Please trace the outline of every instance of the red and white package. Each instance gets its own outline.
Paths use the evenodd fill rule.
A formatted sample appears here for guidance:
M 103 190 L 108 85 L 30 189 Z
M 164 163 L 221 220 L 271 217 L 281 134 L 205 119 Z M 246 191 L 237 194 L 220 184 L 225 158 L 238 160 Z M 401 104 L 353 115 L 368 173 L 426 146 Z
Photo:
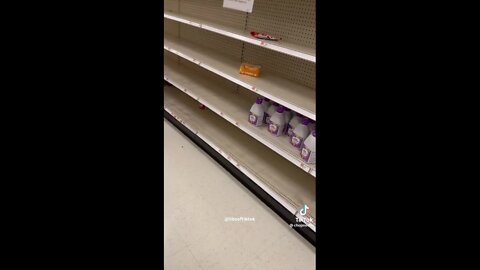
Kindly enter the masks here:
M 260 39 L 268 40 L 277 41 L 281 40 L 281 38 L 277 38 L 270 35 L 266 33 L 262 32 L 255 32 L 253 31 L 249 33 L 254 37 Z

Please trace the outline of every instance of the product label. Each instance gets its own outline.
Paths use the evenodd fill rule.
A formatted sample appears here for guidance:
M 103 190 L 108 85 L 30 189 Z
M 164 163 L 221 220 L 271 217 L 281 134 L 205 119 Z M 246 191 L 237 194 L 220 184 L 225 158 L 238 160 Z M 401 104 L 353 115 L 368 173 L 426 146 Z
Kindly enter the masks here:
M 253 9 L 254 0 L 223 0 L 223 7 L 226 8 L 238 10 L 245 12 L 251 13 Z
M 254 125 L 257 126 L 258 126 L 262 125 L 262 121 L 257 121 L 259 120 L 257 115 L 256 115 L 251 112 L 250 111 L 249 118 L 249 122 Z
M 301 148 L 303 142 L 303 138 L 300 137 L 294 134 L 293 134 L 291 138 L 291 143 L 294 147 L 299 148 Z
M 290 138 L 293 134 L 293 129 L 291 125 L 289 124 L 287 127 L 287 134 Z
M 274 123 L 270 123 L 269 126 L 269 132 L 277 136 L 280 136 L 281 135 L 281 131 L 282 131 L 281 127 Z
M 302 159 L 308 163 L 315 163 L 316 159 L 315 154 L 315 152 L 313 152 L 306 146 L 304 146 L 301 151 L 301 155 Z
M 266 116 L 265 120 L 266 118 L 265 122 L 266 124 L 270 124 L 270 115 L 266 114 Z

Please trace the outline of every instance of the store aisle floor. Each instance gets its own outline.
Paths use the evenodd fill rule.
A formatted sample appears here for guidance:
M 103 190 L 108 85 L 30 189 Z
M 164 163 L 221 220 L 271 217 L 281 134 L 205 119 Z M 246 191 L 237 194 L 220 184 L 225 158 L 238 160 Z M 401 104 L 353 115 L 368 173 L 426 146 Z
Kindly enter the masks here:
M 315 248 L 289 226 L 224 169 L 173 126 L 164 119 L 165 156 L 164 199 L 165 204 L 164 227 L 165 269 L 170 270 L 215 270 L 260 269 L 264 270 L 299 269 L 305 270 L 314 269 L 315 259 Z M 253 217 L 255 221 L 233 222 L 225 222 L 228 217 Z

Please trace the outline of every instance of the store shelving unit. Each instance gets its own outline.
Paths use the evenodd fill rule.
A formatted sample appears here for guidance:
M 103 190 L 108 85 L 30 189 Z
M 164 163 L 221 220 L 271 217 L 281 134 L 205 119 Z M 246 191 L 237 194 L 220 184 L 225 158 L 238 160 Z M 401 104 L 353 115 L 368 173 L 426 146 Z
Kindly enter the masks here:
M 252 14 L 223 8 L 221 0 L 166 0 L 164 7 L 164 79 L 174 86 L 164 88 L 164 108 L 170 117 L 197 136 L 232 164 L 292 215 L 299 217 L 298 210 L 306 203 L 310 208 L 311 221 L 306 224 L 312 231 L 316 231 L 315 197 L 316 165 L 303 162 L 297 149 L 290 145 L 287 136 L 274 137 L 263 127 L 254 127 L 248 123 L 248 113 L 257 96 L 264 96 L 316 121 L 315 108 L 315 1 L 305 0 L 300 2 L 293 0 L 255 0 Z M 239 74 L 239 67 L 242 62 L 262 65 L 261 77 L 255 78 Z M 282 38 L 281 42 L 259 40 L 250 36 L 249 31 L 263 31 Z M 206 105 L 207 109 L 199 109 L 200 104 Z
M 313 164 L 307 164 L 301 159 L 297 149 L 293 148 L 290 144 L 287 137 L 275 137 L 269 134 L 266 127 L 254 127 L 248 123 L 245 113 L 245 109 L 251 106 L 256 98 L 252 95 L 240 95 L 236 92 L 226 91 L 218 84 L 218 80 L 208 80 L 204 78 L 205 73 L 193 69 L 184 64 L 180 64 L 167 58 L 164 63 L 164 79 L 186 93 L 194 99 L 203 104 L 216 113 L 277 153 L 283 156 L 294 164 L 301 168 L 312 175 L 316 177 L 316 166 Z
M 227 26 L 191 16 L 165 11 L 163 17 L 172 20 L 217 33 L 226 36 L 246 42 L 290 55 L 313 62 L 316 62 L 315 49 L 295 44 L 290 42 L 261 40 L 252 37 L 249 31 Z
M 286 79 L 272 72 L 265 74 L 258 78 L 243 75 L 239 74 L 239 65 L 238 60 L 223 55 L 212 49 L 208 49 L 182 40 L 169 35 L 164 35 L 164 49 L 173 53 L 231 81 L 247 89 L 257 93 L 306 116 L 313 120 L 316 120 L 315 111 L 315 91 L 302 85 Z
M 284 159 L 254 139 L 245 134 L 210 110 L 200 110 L 196 101 L 175 88 L 167 86 L 164 90 L 165 102 L 164 106 L 166 111 L 210 145 L 219 153 L 237 167 L 258 185 L 270 194 L 287 209 L 293 213 L 305 203 L 311 206 L 311 210 L 315 213 L 315 183 L 308 174 L 298 170 L 291 170 L 291 165 Z M 315 230 L 315 224 L 310 224 L 311 229 Z M 301 194 L 301 196 L 291 196 L 295 194 Z

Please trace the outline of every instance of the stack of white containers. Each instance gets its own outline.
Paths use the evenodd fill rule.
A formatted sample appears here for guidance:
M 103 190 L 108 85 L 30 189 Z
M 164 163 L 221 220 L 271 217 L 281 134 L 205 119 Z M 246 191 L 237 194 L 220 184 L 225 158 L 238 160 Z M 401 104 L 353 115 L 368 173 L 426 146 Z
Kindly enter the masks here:
M 267 128 L 270 134 L 278 137 L 284 135 L 288 136 L 291 145 L 299 150 L 299 153 L 302 159 L 307 163 L 312 164 L 316 164 L 316 129 L 315 122 L 306 117 L 287 108 L 275 102 L 271 103 L 269 99 L 261 97 L 257 97 L 256 102 L 252 105 L 249 116 L 249 122 L 256 127 L 267 125 Z

